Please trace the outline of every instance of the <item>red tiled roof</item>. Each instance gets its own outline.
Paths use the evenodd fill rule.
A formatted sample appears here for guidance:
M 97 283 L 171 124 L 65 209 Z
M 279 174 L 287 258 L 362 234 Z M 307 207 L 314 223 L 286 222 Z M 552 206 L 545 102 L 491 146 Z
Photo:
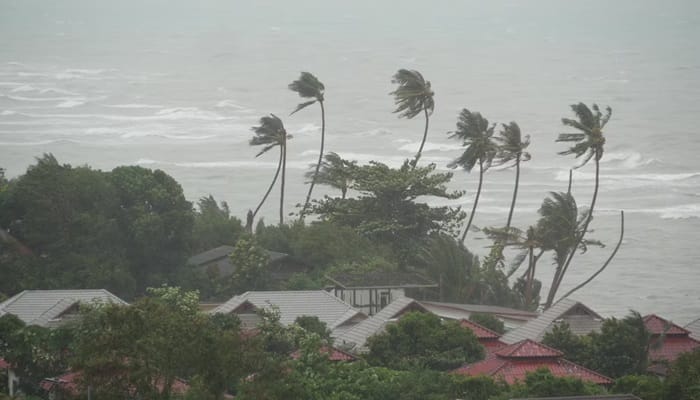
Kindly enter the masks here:
M 10 368 L 10 364 L 3 358 L 0 358 L 0 369 L 8 369 Z
M 504 343 L 497 339 L 480 339 L 479 341 L 485 349 L 487 354 L 490 354 L 495 352 L 507 346 L 508 345 Z
M 700 348 L 700 342 L 687 336 L 665 336 L 663 339 L 660 347 L 655 346 L 653 342 L 649 350 L 649 357 L 651 361 L 659 361 L 664 360 L 671 361 L 675 361 L 680 354 L 683 353 L 692 351 L 697 348 Z
M 614 381 L 607 377 L 562 358 L 561 352 L 535 342 L 525 340 L 502 349 L 491 355 L 485 360 L 464 366 L 452 372 L 454 373 L 471 376 L 484 375 L 503 378 L 509 385 L 519 381 L 524 381 L 526 374 L 541 368 L 546 368 L 556 377 L 572 377 L 596 384 L 610 384 Z
M 536 358 L 553 358 L 562 357 L 564 353 L 550 347 L 529 339 L 526 339 L 505 347 L 494 353 L 500 357 L 509 358 L 523 358 L 527 359 Z
M 554 376 L 561 377 L 571 377 L 597 384 L 611 384 L 613 381 L 605 376 L 564 359 L 552 359 L 512 360 L 500 358 L 496 356 L 480 362 L 462 367 L 454 371 L 454 373 L 465 375 L 474 376 L 483 375 L 502 378 L 509 384 L 525 381 L 527 373 L 531 373 L 541 368 L 547 368 Z
M 658 316 L 654 314 L 650 314 L 643 318 L 646 329 L 653 335 L 661 335 L 663 334 L 667 336 L 672 335 L 683 335 L 687 336 L 689 333 L 689 331 Z
M 466 319 L 462 319 L 460 322 L 460 326 L 464 328 L 470 329 L 478 339 L 498 339 L 501 335 L 477 323 L 470 321 Z
M 356 361 L 357 358 L 351 354 L 341 350 L 334 347 L 322 346 L 319 350 L 321 354 L 327 354 L 330 361 Z M 301 354 L 300 349 L 291 354 L 291 357 L 296 360 L 300 358 Z

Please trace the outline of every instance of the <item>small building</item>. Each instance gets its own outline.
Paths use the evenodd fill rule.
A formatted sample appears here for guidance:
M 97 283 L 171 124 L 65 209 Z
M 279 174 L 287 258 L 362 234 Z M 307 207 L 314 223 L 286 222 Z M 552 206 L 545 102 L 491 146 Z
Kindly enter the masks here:
M 243 329 L 252 329 L 258 326 L 260 319 L 258 311 L 262 309 L 267 310 L 274 308 L 278 310 L 281 324 L 286 325 L 292 325 L 299 316 L 315 316 L 333 332 L 347 329 L 368 317 L 363 313 L 324 290 L 303 290 L 301 291 L 250 291 L 234 297 L 222 304 L 208 311 L 211 314 L 219 313 L 228 314 L 235 314 L 240 318 Z
M 383 332 L 388 324 L 395 322 L 403 315 L 411 311 L 430 312 L 417 301 L 408 297 L 400 297 L 385 307 L 378 313 L 370 317 L 347 330 L 343 331 L 339 331 L 334 335 L 335 341 L 335 345 L 344 349 L 350 349 L 354 353 L 364 353 L 368 351 L 366 344 L 367 340 L 372 336 Z
M 450 303 L 430 301 L 421 301 L 422 305 L 431 312 L 443 318 L 460 321 L 466 319 L 468 320 L 472 314 L 487 314 L 495 317 L 503 322 L 507 331 L 512 330 L 539 316 L 539 313 L 499 306 L 486 305 Z
M 485 349 L 487 354 L 490 354 L 506 346 L 508 346 L 500 340 L 500 334 L 472 321 L 464 319 L 459 322 L 461 327 L 471 330 L 477 338 L 479 342 Z
M 57 327 L 77 318 L 80 304 L 99 303 L 110 303 L 127 305 L 127 303 L 115 295 L 104 289 L 76 289 L 74 290 L 26 290 L 0 303 L 0 316 L 6 314 L 12 314 L 16 316 L 28 325 L 36 325 L 51 328 Z
M 370 316 L 377 313 L 393 301 L 406 296 L 408 290 L 423 290 L 429 288 L 437 288 L 438 284 L 417 273 L 411 272 L 396 272 L 373 271 L 361 273 L 337 273 L 330 276 L 326 274 L 326 278 L 333 284 L 327 289 L 344 301 Z
M 563 323 L 567 323 L 574 334 L 582 336 L 592 332 L 596 332 L 600 331 L 603 321 L 603 317 L 582 303 L 572 299 L 566 298 L 556 303 L 542 313 L 537 317 L 527 322 L 523 325 L 509 332 L 502 336 L 501 340 L 509 345 L 527 339 L 539 342 L 544 338 L 545 334 L 549 332 L 557 325 Z
M 555 377 L 572 377 L 588 382 L 601 385 L 612 385 L 613 380 L 601 374 L 564 359 L 562 352 L 529 339 L 525 339 L 514 344 L 504 347 L 489 355 L 484 360 L 474 363 L 465 365 L 451 372 L 453 373 L 470 376 L 484 375 L 503 380 L 510 385 L 519 382 L 524 382 L 526 375 L 546 367 Z
M 692 351 L 700 347 L 700 341 L 690 337 L 689 331 L 677 325 L 654 314 L 650 314 L 643 318 L 645 326 L 651 336 L 651 340 L 649 348 L 649 360 L 650 362 L 649 371 L 661 375 L 666 375 L 669 363 L 673 362 L 683 353 Z
M 192 256 L 188 260 L 188 264 L 204 272 L 209 276 L 213 278 L 221 278 L 229 276 L 235 271 L 235 267 L 231 261 L 230 256 L 234 252 L 234 247 L 229 245 L 223 245 Z M 286 281 L 295 273 L 307 272 L 311 269 L 307 264 L 287 254 L 273 251 L 265 250 L 269 258 L 269 267 L 272 280 L 277 281 Z

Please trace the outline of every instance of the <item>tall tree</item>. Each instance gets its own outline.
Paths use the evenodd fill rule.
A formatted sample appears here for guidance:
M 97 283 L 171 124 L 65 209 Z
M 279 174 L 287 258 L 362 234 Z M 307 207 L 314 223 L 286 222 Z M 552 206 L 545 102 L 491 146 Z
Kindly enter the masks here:
M 586 222 L 590 215 L 589 211 L 579 211 L 575 199 L 570 193 L 552 192 L 549 197 L 545 198 L 539 211 L 541 217 L 538 221 L 537 228 L 541 236 L 542 246 L 545 251 L 553 251 L 556 268 L 545 305 L 545 309 L 551 306 L 561 281 L 566 272 L 566 262 L 578 248 L 584 253 L 589 245 L 603 246 L 600 242 L 588 239 L 583 241 L 582 233 L 585 228 Z
M 357 162 L 343 159 L 335 152 L 330 152 L 324 156 L 324 160 L 322 161 L 320 171 L 317 167 L 313 170 L 309 171 L 304 175 L 308 178 L 316 177 L 316 182 L 320 184 L 325 184 L 341 191 L 341 199 L 345 199 L 348 191 L 353 182 L 353 169 L 357 167 Z
M 515 185 L 509 213 L 506 226 L 506 229 L 510 228 L 518 192 L 520 172 L 520 163 L 523 161 L 530 161 L 531 155 L 524 150 L 530 145 L 530 135 L 522 136 L 520 128 L 516 122 L 510 122 L 510 124 L 503 124 L 498 136 L 493 139 L 498 143 L 498 148 L 496 156 L 496 163 L 502 165 L 511 163 L 516 169 Z
M 324 86 L 314 75 L 308 72 L 302 72 L 300 78 L 288 85 L 289 89 L 299 94 L 299 96 L 305 99 L 312 99 L 299 104 L 291 114 L 293 114 L 317 102 L 320 106 L 321 110 L 321 139 L 319 155 L 314 174 L 299 218 L 303 220 L 309 204 L 313 189 L 317 180 L 323 157 L 325 138 L 325 129 Z
M 479 167 L 479 180 L 478 187 L 472 210 L 465 230 L 461 238 L 463 242 L 471 226 L 478 203 L 482 186 L 484 173 L 491 165 L 498 151 L 498 147 L 493 138 L 495 124 L 491 125 L 487 119 L 477 112 L 472 112 L 465 108 L 460 113 L 456 131 L 449 133 L 451 138 L 456 138 L 463 141 L 463 145 L 466 149 L 460 157 L 448 164 L 448 167 L 452 168 L 461 167 L 469 173 L 478 163 Z
M 592 218 L 598 194 L 599 184 L 600 160 L 603 156 L 605 140 L 603 130 L 611 118 L 612 110 L 609 106 L 603 114 L 597 104 L 593 104 L 591 108 L 583 103 L 570 105 L 577 119 L 562 118 L 562 124 L 580 131 L 576 133 L 563 133 L 558 136 L 557 142 L 574 143 L 570 148 L 558 154 L 563 155 L 574 154 L 576 158 L 583 157 L 583 161 L 575 168 L 580 168 L 593 159 L 595 163 L 595 182 L 593 194 L 586 218 L 584 220 L 582 228 L 578 234 L 576 247 L 582 242 Z M 550 307 L 563 277 L 568 269 L 575 252 L 573 250 L 568 256 L 564 264 L 558 281 L 553 282 L 552 289 L 544 308 Z
M 411 119 L 420 113 L 424 113 L 425 119 L 425 125 L 423 137 L 418 151 L 412 164 L 412 168 L 416 166 L 421 156 L 427 137 L 429 125 L 429 117 L 434 110 L 434 93 L 431 87 L 430 81 L 426 81 L 420 72 L 414 70 L 400 69 L 393 76 L 392 83 L 398 84 L 398 88 L 389 94 L 394 96 L 396 108 L 394 112 L 399 114 L 399 117 L 403 117 Z
M 265 116 L 260 119 L 260 125 L 252 128 L 255 135 L 249 142 L 251 146 L 255 146 L 264 145 L 263 149 L 255 155 L 258 157 L 275 147 L 279 147 L 280 153 L 277 169 L 270 185 L 265 194 L 253 213 L 254 218 L 266 200 L 274 185 L 281 171 L 282 175 L 281 180 L 280 203 L 279 213 L 280 217 L 280 226 L 284 221 L 284 194 L 286 161 L 286 150 L 287 142 L 292 136 L 287 133 L 281 120 L 273 114 L 268 115 L 270 116 Z

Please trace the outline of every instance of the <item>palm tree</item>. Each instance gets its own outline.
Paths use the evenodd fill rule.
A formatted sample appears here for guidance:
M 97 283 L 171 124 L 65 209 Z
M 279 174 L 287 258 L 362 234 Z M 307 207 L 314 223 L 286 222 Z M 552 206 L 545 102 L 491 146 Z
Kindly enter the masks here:
M 398 113 L 400 117 L 411 119 L 423 111 L 425 118 L 425 127 L 423 137 L 418 151 L 412 164 L 414 169 L 421 156 L 427 137 L 429 122 L 429 116 L 434 112 L 434 93 L 432 90 L 430 82 L 425 80 L 420 72 L 414 70 L 400 69 L 393 76 L 392 83 L 398 84 L 398 88 L 389 94 L 394 96 L 397 107 L 394 113 Z
M 555 141 L 575 143 L 570 148 L 558 154 L 563 155 L 574 154 L 576 158 L 583 157 L 582 161 L 576 168 L 582 167 L 594 158 L 596 168 L 594 190 L 590 206 L 577 239 L 577 246 L 581 244 L 591 222 L 597 198 L 599 187 L 599 174 L 600 170 L 599 163 L 603 155 L 605 140 L 603 129 L 610 120 L 612 111 L 608 106 L 604 115 L 596 103 L 590 108 L 583 103 L 570 105 L 577 119 L 562 118 L 562 123 L 581 132 L 575 133 L 561 133 Z M 554 282 L 544 308 L 550 307 L 561 281 Z M 562 268 L 562 272 L 558 279 L 563 278 L 575 253 L 573 250 L 568 256 Z
M 503 124 L 503 128 L 499 133 L 499 135 L 493 139 L 499 144 L 496 156 L 497 164 L 502 165 L 512 162 L 516 169 L 515 185 L 509 213 L 506 226 L 506 229 L 510 228 L 518 192 L 520 172 L 520 165 L 521 161 L 530 161 L 531 155 L 524 150 L 530 145 L 530 136 L 527 135 L 523 138 L 521 134 L 521 130 L 516 122 L 511 122 L 509 125 Z
M 463 154 L 447 166 L 455 169 L 458 165 L 469 173 L 478 163 L 479 167 L 479 182 L 475 200 L 466 228 L 460 240 L 464 241 L 471 225 L 478 203 L 482 186 L 484 173 L 491 165 L 497 153 L 498 147 L 492 138 L 494 133 L 495 124 L 489 126 L 489 122 L 479 112 L 472 112 L 465 108 L 460 113 L 456 132 L 450 132 L 450 138 L 457 138 L 463 141 L 463 144 L 466 148 Z
M 353 171 L 357 166 L 357 162 L 343 159 L 336 153 L 330 152 L 324 156 L 324 161 L 322 161 L 320 170 L 312 165 L 313 170 L 308 171 L 305 175 L 308 179 L 316 176 L 316 181 L 320 184 L 324 184 L 340 190 L 341 192 L 341 199 L 345 199 L 348 190 L 353 181 Z
M 291 114 L 293 114 L 317 102 L 319 103 L 321 110 L 321 116 L 322 122 L 320 151 L 314 174 L 299 218 L 303 219 L 311 198 L 312 192 L 315 185 L 323 157 L 325 138 L 325 129 L 324 86 L 314 75 L 308 72 L 302 72 L 300 78 L 288 85 L 289 89 L 298 93 L 300 97 L 307 99 L 312 99 L 299 104 Z
M 276 115 L 270 114 L 269 116 L 265 116 L 260 119 L 260 125 L 252 128 L 255 134 L 248 144 L 255 146 L 264 145 L 263 149 L 255 155 L 258 157 L 275 147 L 279 146 L 280 152 L 277 169 L 270 185 L 263 198 L 252 214 L 251 221 L 255 217 L 270 193 L 281 171 L 282 173 L 281 181 L 280 204 L 280 226 L 284 221 L 284 213 L 283 209 L 284 201 L 285 174 L 286 166 L 286 154 L 287 140 L 293 137 L 287 134 L 282 122 Z
M 603 246 L 599 241 L 588 239 L 583 241 L 582 237 L 586 224 L 590 217 L 590 212 L 586 210 L 580 211 L 574 198 L 570 193 L 556 192 L 551 192 L 550 197 L 545 198 L 539 211 L 540 217 L 537 224 L 537 228 L 542 242 L 542 249 L 546 251 L 553 251 L 556 268 L 545 305 L 545 309 L 551 306 L 559 286 L 567 270 L 566 265 L 572 254 L 579 250 L 584 253 L 590 245 Z

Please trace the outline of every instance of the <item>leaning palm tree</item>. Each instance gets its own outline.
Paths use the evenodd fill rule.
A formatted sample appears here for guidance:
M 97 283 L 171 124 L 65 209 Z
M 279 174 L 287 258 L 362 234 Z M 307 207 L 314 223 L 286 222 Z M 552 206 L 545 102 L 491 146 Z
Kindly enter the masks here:
M 299 104 L 291 114 L 293 114 L 317 102 L 319 103 L 321 111 L 321 139 L 319 157 L 316 166 L 304 204 L 300 214 L 300 219 L 303 219 L 310 201 L 313 189 L 316 183 L 323 156 L 325 140 L 325 129 L 324 86 L 314 75 L 308 72 L 302 72 L 300 78 L 288 85 L 289 89 L 298 93 L 300 97 L 307 99 L 312 99 Z
M 399 117 L 403 117 L 411 119 L 423 111 L 425 118 L 425 125 L 423 137 L 418 151 L 411 166 L 415 168 L 421 156 L 427 137 L 429 125 L 429 116 L 434 112 L 434 93 L 431 87 L 430 81 L 426 81 L 420 72 L 414 70 L 400 69 L 393 76 L 392 83 L 398 84 L 398 88 L 389 94 L 394 96 L 396 108 L 394 112 L 399 114 Z
M 460 166 L 469 173 L 478 163 L 479 167 L 479 180 L 477 192 L 471 213 L 465 230 L 461 238 L 463 242 L 471 226 L 478 203 L 482 186 L 484 173 L 491 165 L 497 153 L 498 148 L 493 139 L 495 124 L 490 125 L 487 119 L 477 112 L 472 112 L 465 108 L 461 111 L 457 125 L 457 130 L 449 133 L 451 138 L 456 138 L 463 141 L 463 146 L 467 148 L 460 157 L 448 164 L 448 167 L 453 168 Z
M 515 166 L 516 170 L 515 184 L 509 213 L 506 226 L 506 230 L 510 228 L 518 192 L 520 172 L 520 163 L 523 161 L 530 161 L 531 155 L 524 150 L 530 145 L 530 135 L 523 137 L 517 122 L 511 122 L 509 125 L 503 124 L 503 128 L 494 139 L 498 144 L 498 150 L 496 156 L 496 164 L 501 165 L 511 163 Z
M 578 210 L 576 201 L 570 193 L 552 192 L 549 197 L 545 198 L 539 211 L 540 217 L 537 224 L 543 251 L 554 251 L 555 271 L 545 305 L 545 309 L 551 306 L 561 283 L 567 271 L 566 265 L 572 254 L 579 250 L 584 253 L 590 245 L 604 246 L 598 241 L 590 239 L 583 240 L 583 235 L 586 224 L 590 217 L 590 210 Z
M 252 214 L 251 221 L 255 217 L 267 198 L 275 184 L 281 171 L 282 175 L 281 180 L 280 205 L 279 214 L 280 212 L 280 226 L 284 221 L 284 213 L 283 209 L 284 201 L 285 172 L 286 168 L 286 150 L 287 142 L 292 136 L 287 134 L 282 122 L 276 115 L 270 114 L 269 116 L 265 116 L 260 119 L 260 125 L 252 128 L 255 134 L 248 144 L 255 146 L 263 145 L 262 150 L 256 154 L 256 158 L 277 146 L 280 150 L 279 160 L 277 168 L 271 184 L 260 202 Z
M 593 194 L 586 218 L 584 219 L 582 228 L 577 238 L 577 243 L 581 244 L 591 222 L 598 195 L 599 185 L 600 160 L 603 156 L 605 140 L 603 129 L 610 120 L 612 112 L 611 108 L 607 106 L 605 114 L 601 112 L 600 108 L 595 104 L 590 108 L 582 102 L 570 106 L 577 119 L 562 118 L 562 123 L 579 131 L 575 133 L 563 133 L 559 135 L 556 141 L 574 143 L 570 148 L 558 154 L 563 155 L 574 154 L 576 158 L 583 157 L 582 161 L 576 168 L 582 167 L 592 159 L 596 162 L 595 181 Z M 561 280 L 554 282 L 544 308 L 550 307 L 554 299 L 553 297 L 562 281 Z M 561 279 L 568 269 L 575 252 L 573 250 L 568 256 L 562 268 Z
M 311 170 L 304 175 L 312 180 L 315 175 L 317 183 L 330 186 L 341 191 L 341 199 L 345 199 L 348 191 L 353 181 L 353 171 L 357 166 L 357 162 L 343 159 L 335 152 L 330 152 L 324 156 L 324 160 L 322 161 L 320 170 L 313 165 Z

